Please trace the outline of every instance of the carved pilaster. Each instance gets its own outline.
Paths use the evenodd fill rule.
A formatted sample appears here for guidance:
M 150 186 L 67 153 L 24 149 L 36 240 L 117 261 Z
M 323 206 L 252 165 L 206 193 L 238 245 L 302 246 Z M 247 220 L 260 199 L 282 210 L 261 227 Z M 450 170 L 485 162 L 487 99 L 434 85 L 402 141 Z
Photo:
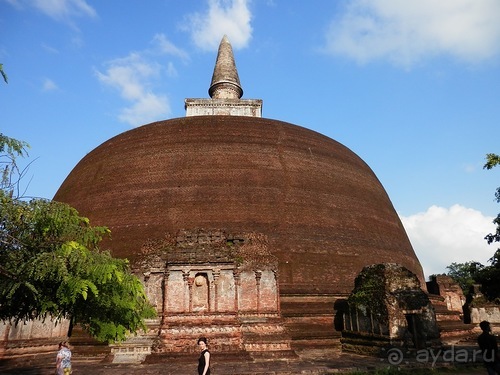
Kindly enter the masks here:
M 238 312 L 239 310 L 239 303 L 240 283 L 240 275 L 239 271 L 235 269 L 234 271 L 233 269 L 233 275 L 235 286 L 234 308 L 234 311 Z
M 276 309 L 279 315 L 281 312 L 280 296 L 279 279 L 278 281 L 279 274 L 277 269 L 273 269 L 272 272 L 273 272 L 275 285 L 276 291 Z
M 165 317 L 167 313 L 168 289 L 168 280 L 170 275 L 170 271 L 166 270 L 165 270 L 162 281 L 162 302 L 161 323 L 160 328 L 164 325 L 165 321 Z
M 220 274 L 220 270 L 214 270 L 213 273 L 213 277 L 214 283 L 213 281 L 214 287 L 214 294 L 213 292 L 214 298 L 214 311 L 218 311 L 218 306 L 219 292 L 218 281 Z
M 260 284 L 262 275 L 262 271 L 258 270 L 254 271 L 255 275 L 256 285 L 257 305 L 257 312 L 260 312 L 260 302 L 261 298 L 260 289 Z
M 188 312 L 192 312 L 192 291 L 194 279 L 195 278 L 189 277 L 189 271 L 182 271 L 183 278 L 185 290 L 189 291 L 188 292 L 187 301 L 188 308 Z M 184 305 L 184 310 L 186 310 L 186 299 Z

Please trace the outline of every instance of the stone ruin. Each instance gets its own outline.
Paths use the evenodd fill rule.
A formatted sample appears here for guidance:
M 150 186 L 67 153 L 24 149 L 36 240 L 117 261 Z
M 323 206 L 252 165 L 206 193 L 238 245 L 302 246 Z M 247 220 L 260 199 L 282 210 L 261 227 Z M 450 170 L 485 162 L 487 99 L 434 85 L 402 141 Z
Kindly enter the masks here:
M 366 266 L 355 280 L 355 287 L 347 299 L 344 309 L 344 328 L 341 339 L 342 349 L 348 351 L 352 351 L 364 354 L 378 354 L 389 347 L 401 347 L 418 349 L 440 345 L 439 334 L 435 312 L 427 294 L 421 289 L 418 277 L 401 265 L 389 263 Z
M 148 322 L 148 333 L 111 348 L 116 362 L 127 361 L 126 357 L 138 357 L 137 361 L 142 361 L 148 345 L 154 355 L 179 355 L 196 351 L 196 341 L 201 336 L 207 337 L 211 348 L 216 351 L 241 355 L 281 357 L 295 356 L 290 346 L 290 338 L 286 331 L 280 311 L 279 289 L 277 269 L 278 262 L 268 249 L 267 237 L 256 233 L 229 234 L 221 230 L 181 230 L 175 237 L 167 236 L 161 240 L 149 241 L 143 246 L 141 258 L 134 272 L 142 279 L 149 299 L 158 312 L 158 320 Z
M 438 321 L 449 320 L 463 321 L 464 317 L 464 306 L 466 302 L 466 299 L 460 285 L 449 276 L 444 274 L 434 275 L 430 276 L 430 280 L 426 283 L 427 291 L 434 296 L 441 296 L 440 301 L 436 298 L 432 301 L 436 311 L 436 317 Z
M 461 341 L 466 337 L 470 337 L 475 335 L 473 326 L 464 323 L 467 315 L 466 300 L 464 294 L 459 284 L 450 276 L 443 274 L 438 275 L 431 275 L 429 280 L 426 283 L 429 298 L 434 308 L 440 332 L 440 338 L 443 344 L 455 344 Z
M 466 304 L 466 320 L 468 323 L 479 324 L 481 321 L 486 320 L 493 324 L 500 324 L 500 305 L 494 301 L 488 301 L 481 291 L 481 284 L 472 284 L 470 290 Z
M 142 279 L 148 297 L 158 311 L 158 318 L 147 321 L 148 330 L 130 337 L 126 342 L 109 346 L 92 341 L 79 327 L 75 327 L 72 344 L 78 346 L 78 355 L 101 356 L 111 351 L 113 362 L 144 362 L 149 356 L 153 361 L 160 356 L 181 356 L 195 351 L 198 336 L 208 336 L 212 348 L 218 352 L 246 358 L 295 358 L 294 348 L 291 344 L 291 321 L 281 310 L 277 262 L 269 250 L 266 236 L 255 233 L 228 234 L 222 230 L 182 230 L 175 236 L 167 236 L 161 240 L 149 241 L 142 247 L 142 255 L 133 272 Z M 348 298 L 338 298 L 333 307 L 336 313 L 333 324 L 341 334 L 342 350 L 368 354 L 380 354 L 389 347 L 420 348 L 455 342 L 461 337 L 475 336 L 474 327 L 463 323 L 463 311 L 470 311 L 474 323 L 484 319 L 498 323 L 498 306 L 463 306 L 464 296 L 458 284 L 447 275 L 433 275 L 427 283 L 428 294 L 422 290 L 418 278 L 407 269 L 397 264 L 388 263 L 366 266 L 356 279 L 354 288 Z M 0 358 L 54 351 L 59 340 L 66 339 L 67 321 L 55 325 L 48 320 L 24 322 L 16 326 L 8 323 L 0 324 L 0 333 L 4 339 L 0 347 Z M 485 300 L 476 284 L 473 293 L 475 300 Z M 328 346 L 336 347 L 335 340 L 333 336 Z
M 57 343 L 66 339 L 69 326 L 69 320 L 64 320 L 57 323 L 49 318 L 25 321 L 21 321 L 17 323 L 6 321 L 0 321 L 0 359 L 4 357 L 11 357 L 20 355 L 33 354 L 48 351 L 55 351 L 57 348 Z

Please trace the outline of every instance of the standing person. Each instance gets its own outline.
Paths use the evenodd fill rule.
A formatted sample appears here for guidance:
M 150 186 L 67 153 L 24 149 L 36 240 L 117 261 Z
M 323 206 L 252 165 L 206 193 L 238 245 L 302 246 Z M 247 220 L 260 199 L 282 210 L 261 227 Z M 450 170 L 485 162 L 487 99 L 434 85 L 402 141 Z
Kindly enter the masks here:
M 198 344 L 200 348 L 201 352 L 199 359 L 198 368 L 198 375 L 210 375 L 210 353 L 208 350 L 208 343 L 206 338 L 201 336 L 198 340 Z
M 500 374 L 500 360 L 498 350 L 498 345 L 495 337 L 492 333 L 490 323 L 487 321 L 481 321 L 480 326 L 483 332 L 479 335 L 477 341 L 482 353 L 483 361 L 487 370 L 488 375 L 495 375 Z
M 71 366 L 71 352 L 69 348 L 69 345 L 67 341 L 59 342 L 59 350 L 57 354 L 56 361 L 56 375 L 68 375 L 72 373 Z

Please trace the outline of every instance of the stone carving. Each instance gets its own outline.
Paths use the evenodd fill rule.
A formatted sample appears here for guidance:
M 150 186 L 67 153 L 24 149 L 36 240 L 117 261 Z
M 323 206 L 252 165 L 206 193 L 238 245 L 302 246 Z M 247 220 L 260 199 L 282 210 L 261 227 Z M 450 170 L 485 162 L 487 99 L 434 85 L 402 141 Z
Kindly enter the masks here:
M 468 315 L 467 318 L 469 322 L 475 324 L 479 324 L 481 321 L 486 320 L 494 324 L 500 324 L 500 307 L 498 303 L 494 301 L 488 301 L 488 300 L 481 291 L 481 284 L 473 284 L 470 288 L 468 299 L 465 309 Z
M 443 274 L 439 275 L 432 275 L 429 282 L 427 282 L 427 289 L 429 292 L 443 297 L 448 311 L 454 311 L 459 313 L 463 313 L 463 307 L 466 301 L 465 297 L 461 288 L 457 282 L 453 280 L 450 276 Z
M 208 337 L 213 348 L 231 352 L 242 352 L 279 353 L 283 355 L 293 355 L 290 346 L 290 339 L 281 318 L 278 283 L 277 260 L 269 249 L 267 237 L 255 232 L 233 234 L 217 229 L 198 229 L 184 230 L 159 240 L 149 240 L 144 244 L 141 257 L 136 264 L 135 272 L 141 276 L 150 300 L 155 301 L 159 316 L 158 339 L 153 350 L 157 353 L 183 353 L 195 350 L 193 344 L 200 335 Z
M 342 348 L 346 350 L 367 353 L 375 353 L 386 347 L 391 346 L 409 347 L 418 349 L 439 344 L 439 335 L 434 308 L 430 302 L 428 296 L 421 288 L 417 276 L 404 267 L 393 263 L 385 263 L 365 267 L 355 280 L 355 286 L 347 301 L 347 309 L 344 313 L 344 330 L 342 334 Z

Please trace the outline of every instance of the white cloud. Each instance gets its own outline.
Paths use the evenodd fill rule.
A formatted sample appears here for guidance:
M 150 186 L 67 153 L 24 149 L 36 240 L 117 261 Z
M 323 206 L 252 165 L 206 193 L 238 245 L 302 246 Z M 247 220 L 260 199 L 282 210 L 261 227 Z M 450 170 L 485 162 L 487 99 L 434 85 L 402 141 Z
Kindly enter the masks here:
M 6 2 L 17 8 L 22 8 L 22 5 L 20 4 L 20 0 L 5 0 L 5 2 Z
M 462 166 L 463 170 L 467 173 L 472 173 L 477 172 L 477 171 L 482 169 L 483 168 L 483 164 L 481 163 L 464 163 Z
M 181 60 L 188 61 L 189 57 L 188 53 L 182 49 L 176 46 L 171 42 L 167 38 L 164 34 L 156 34 L 153 39 L 152 43 L 156 45 L 160 53 L 174 56 L 180 58 Z
M 426 277 L 432 274 L 447 273 L 446 267 L 453 262 L 462 263 L 469 261 L 477 261 L 486 265 L 496 249 L 495 245 L 488 245 L 484 239 L 485 235 L 494 231 L 493 217 L 485 216 L 479 211 L 454 204 L 450 209 L 436 206 L 432 206 L 425 212 L 401 218 L 403 224 L 415 251 L 423 267 Z
M 160 75 L 161 68 L 159 64 L 145 60 L 139 53 L 132 53 L 128 57 L 114 60 L 109 62 L 105 73 L 96 72 L 98 79 L 103 83 L 118 90 L 121 96 L 127 101 L 132 102 L 130 106 L 122 110 L 119 119 L 133 126 L 137 126 L 161 119 L 170 113 L 170 106 L 166 95 L 156 94 L 151 91 L 152 82 Z
M 158 120 L 163 115 L 169 111 L 169 104 L 167 98 L 164 96 L 154 94 L 150 92 L 146 92 L 135 100 L 133 105 L 127 108 L 124 108 L 119 116 L 119 119 L 134 126 L 140 125 Z
M 75 16 L 83 16 L 94 17 L 97 15 L 95 10 L 84 0 L 34 0 L 33 2 L 34 6 L 42 12 L 51 17 L 58 20 L 66 20 L 71 18 Z
M 97 17 L 97 13 L 93 7 L 88 4 L 86 0 L 5 0 L 18 10 L 23 10 L 27 8 L 34 8 L 49 17 L 50 17 L 59 22 L 63 22 L 78 31 L 78 28 L 74 22 L 74 18 L 79 17 L 86 17 L 93 18 Z
M 173 63 L 171 62 L 170 61 L 167 65 L 167 75 L 170 77 L 177 77 L 178 75 L 178 73 Z
M 440 55 L 450 56 L 466 62 L 477 63 L 498 55 L 500 51 L 500 0 L 421 0 L 417 1 L 399 0 L 352 0 L 339 17 L 333 19 L 326 36 L 325 52 L 346 56 L 363 64 L 375 60 L 388 60 L 397 65 L 408 67 L 428 58 Z
M 53 54 L 59 54 L 59 50 L 55 48 L 44 43 L 42 43 L 41 47 L 46 51 Z
M 42 87 L 42 91 L 46 92 L 58 90 L 58 86 L 55 83 L 55 82 L 48 78 L 45 78 L 43 81 Z
M 102 83 L 117 90 L 122 98 L 131 104 L 122 110 L 118 116 L 120 121 L 136 126 L 163 119 L 171 114 L 171 107 L 167 96 L 153 91 L 154 86 L 160 82 L 163 77 L 176 77 L 178 73 L 172 61 L 160 64 L 156 59 L 160 56 L 169 55 L 187 62 L 190 58 L 187 52 L 176 46 L 163 34 L 156 34 L 151 41 L 152 47 L 139 52 L 132 52 L 127 57 L 115 59 L 106 63 L 105 73 L 96 71 L 96 75 Z
M 204 50 L 216 50 L 223 36 L 227 34 L 232 46 L 236 49 L 240 49 L 246 47 L 251 39 L 252 29 L 250 22 L 252 17 L 249 7 L 249 0 L 208 0 L 208 9 L 206 13 L 193 13 L 187 17 L 189 23 L 184 27 L 191 32 L 191 36 L 195 44 L 200 48 Z

